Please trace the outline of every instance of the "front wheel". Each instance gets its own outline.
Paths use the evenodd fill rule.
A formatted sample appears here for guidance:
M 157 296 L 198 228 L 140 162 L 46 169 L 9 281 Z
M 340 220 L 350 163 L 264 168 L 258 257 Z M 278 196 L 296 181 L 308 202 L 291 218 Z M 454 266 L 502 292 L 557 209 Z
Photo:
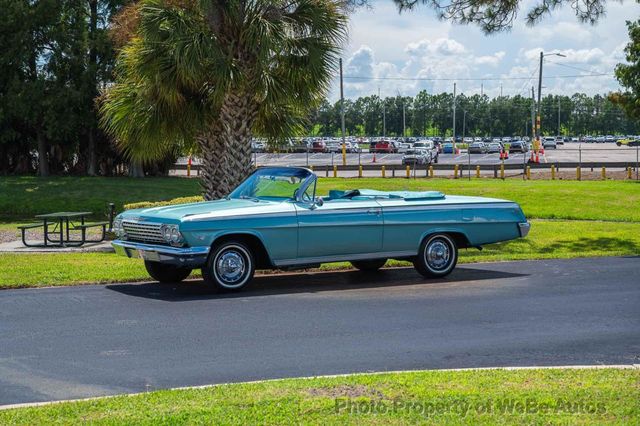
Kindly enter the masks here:
M 145 261 L 144 264 L 147 271 L 152 278 L 161 283 L 170 283 L 181 282 L 189 276 L 192 270 L 189 268 L 180 267 L 151 261 Z
M 445 234 L 434 234 L 424 239 L 420 247 L 419 253 L 413 263 L 416 270 L 422 275 L 429 278 L 443 277 L 449 274 L 456 265 L 458 256 L 458 249 L 451 237 Z
M 351 261 L 352 266 L 361 271 L 366 272 L 372 272 L 376 271 L 384 266 L 387 260 L 388 259 L 374 259 L 370 260 Z
M 202 275 L 205 282 L 220 291 L 238 291 L 245 287 L 251 280 L 255 271 L 255 265 L 254 258 L 249 248 L 241 242 L 229 241 L 219 245 L 212 251 L 204 268 L 202 268 Z

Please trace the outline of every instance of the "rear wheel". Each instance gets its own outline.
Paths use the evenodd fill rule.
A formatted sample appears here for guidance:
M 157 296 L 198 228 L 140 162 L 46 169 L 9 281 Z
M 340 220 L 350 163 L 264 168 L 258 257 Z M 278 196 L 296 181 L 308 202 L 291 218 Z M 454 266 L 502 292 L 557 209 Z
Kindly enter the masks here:
M 458 251 L 456 244 L 451 237 L 445 234 L 434 234 L 424 239 L 420 247 L 418 255 L 414 261 L 414 268 L 422 275 L 429 278 L 446 276 L 451 272 L 457 263 Z
M 376 271 L 383 267 L 388 259 L 373 259 L 371 260 L 351 261 L 352 266 L 361 271 L 367 272 L 371 272 Z
M 181 282 L 189 276 L 192 270 L 189 268 L 179 267 L 162 263 L 149 261 L 144 261 L 145 267 L 150 276 L 155 280 L 162 283 Z
M 203 280 L 208 284 L 220 291 L 238 291 L 244 288 L 251 280 L 255 271 L 255 265 L 254 258 L 249 248 L 242 243 L 234 241 L 227 241 L 217 246 L 210 254 L 206 265 L 202 270 Z

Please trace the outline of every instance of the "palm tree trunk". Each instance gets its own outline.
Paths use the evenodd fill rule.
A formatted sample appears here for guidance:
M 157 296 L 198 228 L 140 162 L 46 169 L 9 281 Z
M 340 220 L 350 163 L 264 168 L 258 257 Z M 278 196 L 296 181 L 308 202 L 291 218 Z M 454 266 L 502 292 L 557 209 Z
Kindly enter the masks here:
M 203 155 L 203 167 L 201 175 L 201 182 L 206 200 L 220 199 L 226 196 L 235 188 L 252 172 L 253 168 L 251 153 L 251 129 L 256 117 L 258 108 L 251 95 L 228 93 L 221 107 L 219 119 L 210 125 L 207 130 L 198 140 Z

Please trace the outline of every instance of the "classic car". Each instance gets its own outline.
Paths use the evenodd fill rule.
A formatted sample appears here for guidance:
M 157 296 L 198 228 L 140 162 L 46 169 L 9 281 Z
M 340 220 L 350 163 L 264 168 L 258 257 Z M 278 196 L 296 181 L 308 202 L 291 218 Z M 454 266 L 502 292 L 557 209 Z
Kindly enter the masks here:
M 412 261 L 417 271 L 425 277 L 444 277 L 456 266 L 459 248 L 479 248 L 483 245 L 527 236 L 530 226 L 518 204 L 504 200 L 478 197 L 446 195 L 437 191 L 412 192 L 404 191 L 389 192 L 363 189 L 329 191 L 328 196 L 320 197 L 316 194 L 317 177 L 311 170 L 299 167 L 266 167 L 258 169 L 225 198 L 213 201 L 130 210 L 121 213 L 115 218 L 114 229 L 118 239 L 111 242 L 118 254 L 142 259 L 150 276 L 160 282 L 178 282 L 186 278 L 193 269 L 200 268 L 205 282 L 218 290 L 231 291 L 242 289 L 251 280 L 256 269 L 294 269 L 307 268 L 329 262 L 348 261 L 357 269 L 370 272 L 381 268 L 388 259 L 400 259 Z

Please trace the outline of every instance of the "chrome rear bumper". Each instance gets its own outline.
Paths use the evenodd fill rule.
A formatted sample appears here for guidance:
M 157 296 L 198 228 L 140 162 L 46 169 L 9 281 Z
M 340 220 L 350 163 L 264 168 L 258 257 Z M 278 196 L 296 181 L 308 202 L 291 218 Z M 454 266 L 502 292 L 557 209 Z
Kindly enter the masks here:
M 522 237 L 526 237 L 530 231 L 531 225 L 529 222 L 525 222 L 523 223 L 518 223 L 519 230 L 521 238 Z
M 140 258 L 145 260 L 193 268 L 203 266 L 206 262 L 210 247 L 192 247 L 184 248 L 140 243 L 120 240 L 115 240 L 111 242 L 117 254 L 131 258 Z

